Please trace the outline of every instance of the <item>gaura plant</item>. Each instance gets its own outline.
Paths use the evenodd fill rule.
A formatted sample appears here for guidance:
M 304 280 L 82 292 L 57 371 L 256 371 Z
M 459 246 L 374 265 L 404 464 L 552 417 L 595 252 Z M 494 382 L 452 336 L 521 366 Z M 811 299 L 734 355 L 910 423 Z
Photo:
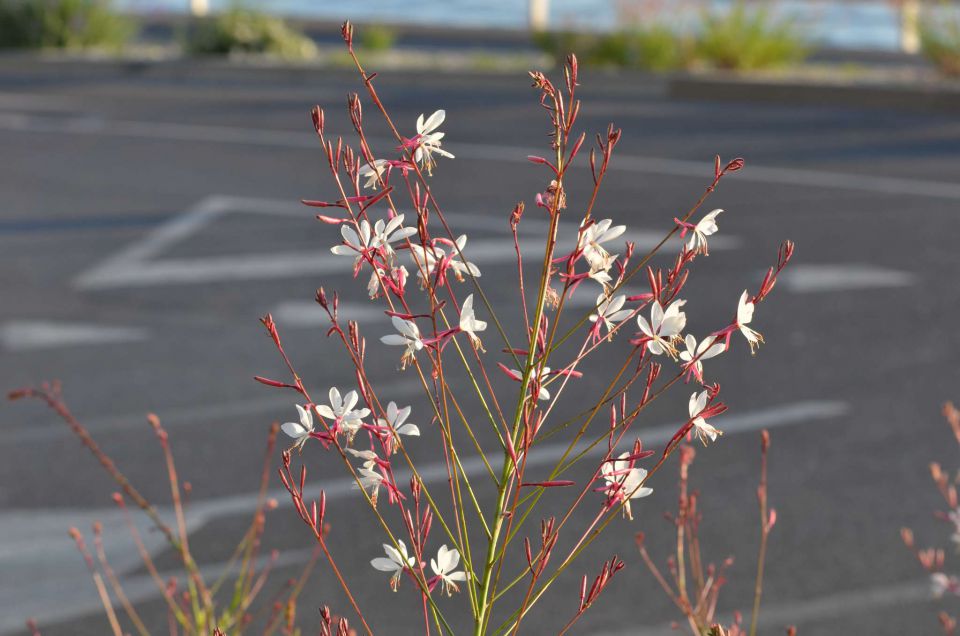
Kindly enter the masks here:
M 396 139 L 392 148 L 376 148 L 366 132 L 360 96 L 349 95 L 348 110 L 356 141 L 330 136 L 320 106 L 311 115 L 336 192 L 331 201 L 305 200 L 305 205 L 322 210 L 316 218 L 340 231 L 330 252 L 353 260 L 353 278 L 363 280 L 369 300 L 383 304 L 383 323 L 374 330 L 372 345 L 395 351 L 399 373 L 412 375 L 423 390 L 423 403 L 402 406 L 369 380 L 368 339 L 355 322 L 341 319 L 339 295 L 320 288 L 315 296 L 330 322 L 327 334 L 340 342 L 354 372 L 324 395 L 310 395 L 269 314 L 261 320 L 289 372 L 289 379 L 256 378 L 262 384 L 296 393 L 297 418 L 281 428 L 294 442 L 284 454 L 280 475 L 302 520 L 313 533 L 357 618 L 352 627 L 374 632 L 326 542 L 326 494 L 314 499 L 305 493 L 306 465 L 294 461 L 338 461 L 349 474 L 384 536 L 382 554 L 369 554 L 371 568 L 385 574 L 384 586 L 416 597 L 425 633 L 456 633 L 447 604 L 469 605 L 473 634 L 516 634 L 534 607 L 616 518 L 637 516 L 631 505 L 652 492 L 655 475 L 686 439 L 716 442 L 722 433 L 710 421 L 728 408 L 720 401 L 720 387 L 705 367 L 711 359 L 747 344 L 752 354 L 764 341 L 754 324 L 755 309 L 768 296 L 795 249 L 787 240 L 758 288 L 731 299 L 730 316 L 705 335 L 688 334 L 684 289 L 694 265 L 709 255 L 709 241 L 719 230 L 720 210 L 700 211 L 725 176 L 744 168 L 743 159 L 715 160 L 713 177 L 700 198 L 682 215 L 665 224 L 662 241 L 641 257 L 632 242 L 619 243 L 627 228 L 599 212 L 599 195 L 622 132 L 611 125 L 584 154 L 586 134 L 576 129 L 579 112 L 577 58 L 568 56 L 559 85 L 540 72 L 529 73 L 548 121 L 549 155 L 527 158 L 544 173 L 542 190 L 533 197 L 541 227 L 536 276 L 525 266 L 519 231 L 530 214 L 520 202 L 502 220 L 515 254 L 516 328 L 502 319 L 485 292 L 467 235 L 455 231 L 431 187 L 431 177 L 454 157 L 444 146 L 444 110 L 420 116 L 411 130 L 394 120 L 354 51 L 352 25 L 345 23 L 341 32 L 370 101 Z M 662 449 L 647 449 L 634 429 L 644 409 L 674 388 L 686 394 L 676 431 Z M 577 387 L 585 359 L 604 349 L 607 361 L 623 353 L 598 393 L 587 397 Z M 580 604 L 561 631 L 566 632 L 611 582 L 624 563 L 615 556 L 601 566 L 593 586 L 582 585 Z M 429 483 L 412 456 L 428 444 L 444 458 L 445 480 Z M 592 183 L 582 208 L 568 209 L 567 175 L 588 168 Z M 561 412 L 555 406 L 566 391 L 576 391 L 579 413 Z M 669 265 L 654 265 L 654 255 L 679 243 Z M 627 284 L 644 281 L 644 292 L 627 296 Z M 581 295 L 589 299 L 587 311 L 572 313 Z

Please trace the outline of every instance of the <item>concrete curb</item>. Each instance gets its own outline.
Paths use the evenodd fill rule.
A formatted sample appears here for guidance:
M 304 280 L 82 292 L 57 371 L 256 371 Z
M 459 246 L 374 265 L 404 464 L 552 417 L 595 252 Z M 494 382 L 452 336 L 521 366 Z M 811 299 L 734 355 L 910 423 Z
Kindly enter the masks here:
M 890 82 L 821 80 L 801 78 L 753 78 L 730 74 L 707 75 L 687 73 L 667 75 L 593 69 L 591 73 L 607 75 L 625 80 L 638 78 L 668 97 L 676 99 L 782 103 L 802 105 L 843 106 L 921 111 L 960 112 L 960 82 L 937 81 L 932 77 L 923 77 L 913 81 L 897 79 Z M 353 75 L 352 69 L 314 63 L 294 63 L 277 60 L 205 58 L 144 59 L 119 58 L 89 58 L 23 53 L 0 54 L 0 78 L 41 78 L 62 81 L 113 79 L 125 77 L 180 81 L 232 82 L 243 81 L 314 83 L 338 74 Z M 390 73 L 406 73 L 500 77 L 519 73 L 516 69 L 504 70 L 464 68 L 393 68 Z
M 93 80 L 128 77 L 183 81 L 229 82 L 233 81 L 296 82 L 318 82 L 333 75 L 356 76 L 354 67 L 321 62 L 292 62 L 280 60 L 249 58 L 232 59 L 212 57 L 202 58 L 139 59 L 135 58 L 90 58 L 14 53 L 0 55 L 0 78 L 41 78 L 62 81 Z M 475 67 L 468 64 L 452 64 L 422 65 L 412 63 L 408 66 L 387 64 L 379 64 L 380 72 L 401 73 L 502 77 L 506 75 L 514 76 L 521 72 L 518 68 Z
M 685 74 L 671 76 L 667 81 L 667 96 L 678 99 L 788 103 L 802 105 L 844 106 L 925 111 L 960 112 L 960 82 L 921 80 L 910 82 L 900 80 L 889 83 L 821 81 L 798 79 L 760 79 L 735 76 L 705 76 Z

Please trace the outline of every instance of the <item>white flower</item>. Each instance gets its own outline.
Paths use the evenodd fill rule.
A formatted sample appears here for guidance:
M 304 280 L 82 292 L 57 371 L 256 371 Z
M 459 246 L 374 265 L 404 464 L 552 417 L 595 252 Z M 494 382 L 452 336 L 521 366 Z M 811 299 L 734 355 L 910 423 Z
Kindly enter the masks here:
M 724 211 L 721 209 L 715 209 L 703 217 L 694 227 L 691 231 L 692 233 L 686 245 L 687 250 L 706 255 L 708 255 L 708 246 L 706 237 L 718 232 L 718 226 L 716 222 L 716 217 Z
M 693 365 L 695 375 L 702 381 L 703 366 L 701 361 L 717 356 L 725 351 L 725 345 L 721 340 L 712 336 L 708 336 L 702 341 L 698 345 L 695 337 L 690 334 L 686 334 L 684 341 L 687 350 L 679 352 L 679 359 L 688 364 L 695 359 L 697 360 Z
M 382 288 L 401 293 L 405 287 L 408 274 L 405 266 L 401 266 L 397 267 L 393 267 L 388 271 L 381 268 L 375 268 L 372 272 L 367 287 L 368 295 L 371 300 L 375 299 L 380 296 Z
M 404 215 L 400 214 L 386 222 L 380 218 L 374 225 L 371 247 L 376 248 L 383 248 L 387 255 L 388 261 L 392 266 L 395 257 L 395 253 L 391 244 L 405 239 L 417 233 L 416 228 L 410 227 L 402 227 Z
M 942 598 L 946 593 L 957 594 L 960 584 L 955 577 L 949 576 L 942 572 L 935 572 L 930 575 L 930 587 L 932 595 L 936 598 Z
M 410 247 L 411 256 L 417 269 L 421 287 L 426 289 L 429 277 L 433 275 L 438 263 L 443 263 L 445 268 L 451 270 L 458 281 L 463 282 L 467 273 L 474 277 L 480 277 L 481 273 L 478 267 L 473 263 L 464 261 L 460 257 L 467 242 L 468 238 L 465 234 L 459 236 L 455 242 L 456 248 L 452 249 L 449 259 L 444 249 L 434 244 L 427 247 L 413 243 Z
M 363 252 L 367 249 L 371 247 L 371 226 L 367 220 L 361 220 L 358 225 L 359 232 L 349 223 L 343 223 L 341 226 L 341 233 L 344 243 L 339 245 L 333 246 L 330 250 L 334 255 L 349 256 L 356 256 L 355 263 L 355 267 L 360 265 L 363 259 Z
M 378 182 L 378 178 L 384 174 L 389 163 L 386 159 L 377 159 L 371 163 L 365 163 L 358 169 L 358 176 L 362 179 L 367 179 L 363 188 L 375 188 Z
M 539 379 L 541 380 L 547 377 L 551 371 L 550 367 L 545 366 L 540 371 L 535 367 L 533 368 L 529 383 L 531 385 Z M 523 373 L 515 369 L 507 369 L 504 365 L 503 369 L 516 381 L 522 381 Z M 541 385 L 538 394 L 538 400 L 546 400 L 550 399 L 550 395 L 549 391 Z
M 475 277 L 480 277 L 481 273 L 479 269 L 475 264 L 462 260 L 461 256 L 468 239 L 467 234 L 462 234 L 455 240 L 456 250 L 451 250 L 451 259 L 449 263 L 449 267 L 454 273 L 458 281 L 463 282 L 464 278 L 463 274 L 466 272 Z
M 375 468 L 378 458 L 378 457 L 374 451 L 370 450 L 357 450 L 353 448 L 347 448 L 346 451 L 347 452 L 354 456 L 364 460 L 363 467 L 369 469 Z
M 620 295 L 613 298 L 609 298 L 604 294 L 600 294 L 597 298 L 597 314 L 591 314 L 589 317 L 590 321 L 595 323 L 599 320 L 606 328 L 609 334 L 617 323 L 627 318 L 632 312 L 632 310 L 622 308 L 626 300 L 626 295 Z M 608 334 L 608 339 L 612 339 L 612 335 Z
M 377 505 L 379 487 L 383 483 L 384 479 L 381 473 L 374 468 L 362 467 L 357 472 L 359 483 L 359 487 L 367 492 L 374 507 Z
M 330 405 L 317 405 L 316 410 L 323 417 L 335 421 L 347 434 L 349 440 L 351 440 L 362 424 L 362 419 L 370 414 L 369 409 L 365 408 L 353 410 L 359 399 L 357 392 L 352 390 L 342 397 L 337 387 L 332 387 L 328 394 Z
M 362 253 L 366 250 L 383 248 L 389 264 L 392 266 L 395 254 L 391 243 L 403 240 L 417 232 L 416 228 L 402 227 L 404 215 L 399 215 L 388 221 L 377 220 L 373 226 L 365 219 L 360 221 L 357 225 L 357 229 L 350 223 L 341 224 L 341 234 L 345 243 L 331 247 L 331 252 L 337 255 L 350 256 L 356 255 L 357 266 L 363 259 Z
M 446 255 L 444 250 L 434 245 L 425 248 L 421 245 L 415 243 L 411 243 L 410 248 L 410 252 L 418 273 L 421 288 L 426 288 L 428 284 L 428 280 L 432 273 L 437 263 L 445 259 Z
M 416 124 L 417 132 L 417 144 L 413 159 L 427 170 L 428 174 L 432 174 L 432 168 L 435 162 L 432 156 L 433 152 L 451 159 L 455 156 L 441 148 L 441 140 L 446 133 L 435 132 L 445 119 L 445 110 L 436 110 L 425 122 L 423 113 L 419 116 Z
M 312 413 L 298 404 L 296 406 L 299 413 L 300 422 L 289 422 L 285 423 L 281 426 L 281 430 L 289 436 L 295 439 L 295 446 L 299 448 L 309 439 L 310 434 L 314 429 Z
M 581 232 L 578 245 L 590 268 L 589 277 L 601 283 L 606 288 L 608 283 L 612 280 L 607 272 L 615 260 L 617 256 L 606 251 L 601 244 L 617 238 L 625 232 L 626 226 L 622 225 L 611 227 L 612 219 L 605 219 L 592 224 Z
M 680 309 L 686 301 L 677 299 L 673 301 L 665 311 L 656 299 L 652 304 L 649 323 L 643 316 L 638 315 L 637 320 L 639 328 L 649 340 L 645 344 L 652 355 L 659 355 L 666 353 L 672 357 L 676 356 L 676 351 L 671 341 L 678 336 L 686 324 L 686 315 Z
M 457 581 L 465 581 L 467 577 L 464 571 L 453 571 L 457 566 L 460 560 L 460 552 L 456 549 L 448 549 L 446 545 L 442 545 L 438 551 L 436 559 L 431 559 L 430 564 L 433 571 L 443 584 L 444 590 L 451 597 L 453 592 L 459 592 L 459 588 L 456 584 Z
M 688 406 L 688 412 L 691 419 L 697 436 L 705 446 L 708 440 L 715 441 L 722 432 L 706 422 L 705 418 L 700 415 L 706 407 L 709 393 L 705 390 L 698 394 L 695 392 L 691 395 Z
M 617 460 L 604 462 L 601 467 L 601 473 L 607 484 L 606 494 L 611 498 L 619 502 L 624 502 L 623 509 L 624 516 L 632 520 L 632 514 L 630 506 L 630 499 L 646 497 L 653 492 L 652 488 L 641 486 L 647 476 L 647 470 L 640 468 L 632 467 L 630 461 L 626 459 L 630 454 L 625 452 L 621 454 Z
M 409 406 L 400 409 L 394 401 L 388 403 L 386 411 L 386 419 L 382 418 L 378 418 L 377 422 L 379 426 L 389 428 L 398 435 L 419 436 L 420 432 L 418 426 L 412 423 L 405 423 L 411 412 L 411 407 Z
M 398 540 L 399 550 L 388 544 L 382 544 L 388 558 L 380 557 L 371 560 L 371 566 L 380 571 L 389 572 L 393 573 L 390 581 L 391 589 L 396 592 L 399 582 L 399 578 L 402 572 L 406 569 L 413 569 L 416 565 L 416 560 L 413 556 L 408 556 L 406 546 L 402 540 Z
M 473 307 L 473 294 L 469 294 L 463 302 L 461 309 L 459 325 L 460 329 L 469 336 L 475 347 L 482 349 L 481 339 L 475 334 L 486 329 L 487 322 L 476 319 Z
M 396 316 L 391 316 L 392 324 L 399 333 L 386 335 L 381 337 L 381 342 L 388 345 L 401 345 L 407 347 L 401 359 L 403 369 L 414 360 L 416 352 L 421 350 L 424 346 L 418 327 L 413 321 L 405 320 Z
M 383 483 L 384 479 L 381 473 L 377 470 L 379 457 L 372 450 L 363 450 L 359 451 L 352 448 L 345 448 L 346 452 L 363 460 L 362 468 L 357 470 L 357 475 L 359 482 L 353 484 L 354 488 L 362 488 L 367 492 L 374 506 L 376 506 L 379 487 Z
M 755 305 L 752 301 L 749 301 L 749 293 L 745 289 L 739 300 L 737 311 L 737 326 L 748 342 L 751 350 L 751 354 L 754 354 L 757 347 L 764 342 L 762 335 L 758 332 L 746 326 L 752 321 Z

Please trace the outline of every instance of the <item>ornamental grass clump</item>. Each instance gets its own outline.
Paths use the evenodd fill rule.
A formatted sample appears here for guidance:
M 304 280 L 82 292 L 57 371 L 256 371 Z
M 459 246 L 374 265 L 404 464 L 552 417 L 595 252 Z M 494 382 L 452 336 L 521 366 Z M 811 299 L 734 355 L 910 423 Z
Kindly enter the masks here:
M 511 287 L 516 305 L 494 307 L 467 235 L 457 231 L 435 195 L 430 182 L 454 156 L 446 146 L 444 109 L 420 116 L 411 128 L 394 119 L 355 52 L 353 27 L 347 22 L 341 32 L 373 109 L 395 137 L 387 146 L 368 137 L 362 97 L 350 94 L 347 108 L 355 140 L 330 134 L 322 107 L 311 113 L 335 193 L 329 200 L 303 200 L 332 231 L 330 252 L 350 260 L 367 297 L 383 308 L 383 321 L 368 334 L 340 314 L 340 294 L 321 287 L 314 297 L 328 319 L 327 335 L 339 343 L 352 370 L 323 396 L 310 393 L 271 315 L 261 320 L 289 375 L 285 378 L 256 377 L 263 385 L 293 393 L 297 418 L 282 426 L 291 441 L 279 474 L 299 515 L 319 544 L 354 614 L 351 624 L 371 635 L 377 627 L 353 591 L 360 574 L 342 571 L 322 532 L 333 508 L 323 492 L 306 494 L 307 464 L 335 462 L 349 475 L 383 539 L 382 552 L 368 555 L 371 570 L 384 573 L 383 586 L 403 595 L 421 613 L 424 633 L 511 634 L 527 629 L 526 620 L 561 576 L 575 576 L 581 555 L 604 531 L 619 532 L 619 518 L 639 520 L 638 503 L 656 487 L 657 473 L 689 439 L 715 444 L 723 433 L 712 420 L 727 409 L 707 360 L 758 348 L 764 341 L 754 316 L 794 252 L 787 240 L 759 286 L 732 299 L 711 331 L 694 336 L 687 329 L 686 282 L 718 231 L 720 210 L 700 211 L 724 178 L 744 168 L 743 159 L 716 160 L 704 193 L 679 217 L 664 216 L 663 239 L 645 255 L 623 239 L 627 226 L 602 216 L 599 195 L 622 133 L 611 124 L 588 150 L 586 133 L 577 130 L 579 73 L 576 56 L 567 58 L 559 84 L 538 72 L 529 73 L 547 123 L 548 154 L 527 158 L 542 174 L 541 188 L 501 217 L 515 259 Z M 661 448 L 648 448 L 636 426 L 648 405 L 681 392 L 675 434 Z M 391 384 L 373 384 L 368 354 L 379 345 L 393 358 L 398 374 L 412 376 L 423 392 L 423 400 L 400 406 L 391 395 Z M 585 569 L 598 573 L 592 587 L 582 586 L 578 608 L 559 624 L 565 633 L 615 579 L 625 563 L 615 556 Z M 585 360 L 602 350 L 605 362 L 598 392 L 582 389 Z M 566 186 L 571 173 L 587 171 L 592 185 L 575 207 Z M 539 230 L 534 268 L 519 236 L 532 214 Z M 428 450 L 443 462 L 442 480 L 413 458 Z M 456 624 L 450 603 L 468 609 L 469 624 Z M 565 393 L 575 393 L 577 408 L 556 408 Z M 675 250 L 667 262 L 651 260 L 665 249 Z M 627 284 L 645 286 L 643 292 L 627 294 Z
M 738 0 L 728 11 L 705 14 L 696 39 L 695 50 L 697 58 L 710 66 L 720 69 L 746 71 L 787 67 L 803 61 L 809 55 L 809 46 L 792 21 L 773 17 L 768 7 L 748 8 L 743 0 Z

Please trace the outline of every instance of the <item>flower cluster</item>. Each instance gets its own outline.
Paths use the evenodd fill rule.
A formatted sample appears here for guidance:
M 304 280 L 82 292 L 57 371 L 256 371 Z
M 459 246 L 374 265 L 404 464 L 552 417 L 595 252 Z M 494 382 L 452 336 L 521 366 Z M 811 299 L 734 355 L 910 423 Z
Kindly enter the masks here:
M 665 224 L 663 246 L 676 234 L 682 239 L 671 267 L 655 268 L 649 264 L 655 250 L 636 262 L 626 225 L 594 216 L 593 208 L 621 133 L 611 126 L 588 155 L 594 190 L 587 206 L 575 214 L 568 206 L 565 179 L 586 138 L 574 133 L 579 108 L 576 58 L 570 56 L 559 87 L 541 73 L 530 74 L 550 123 L 552 158 L 529 157 L 546 175 L 547 186 L 532 192 L 536 213 L 548 219 L 537 280 L 528 280 L 518 230 L 525 216 L 522 202 L 509 215 L 517 267 L 507 291 L 518 293 L 519 317 L 512 325 L 499 319 L 481 285 L 481 271 L 467 256 L 478 245 L 452 230 L 429 184 L 439 159 L 455 157 L 443 147 L 445 110 L 419 117 L 406 137 L 387 112 L 371 80 L 354 57 L 372 101 L 398 138 L 394 154 L 378 158 L 365 133 L 359 96 L 351 96 L 347 104 L 360 147 L 327 138 L 322 109 L 313 116 L 340 198 L 333 202 L 305 201 L 310 206 L 338 210 L 317 218 L 339 228 L 341 240 L 330 251 L 353 260 L 354 278 L 368 270 L 367 295 L 384 306 L 377 337 L 392 361 L 424 388 L 429 416 L 410 424 L 411 407 L 383 401 L 369 378 L 367 340 L 356 323 L 339 320 L 339 297 L 319 290 L 316 298 L 330 320 L 329 336 L 339 339 L 353 367 L 357 387 L 343 394 L 331 387 L 327 404 L 316 404 L 297 375 L 270 317 L 263 320 L 293 377 L 292 383 L 257 378 L 270 386 L 298 391 L 298 421 L 283 424 L 295 450 L 304 451 L 310 439 L 341 458 L 389 539 L 371 567 L 390 574 L 390 587 L 396 591 L 403 574 L 412 581 L 421 597 L 425 623 L 452 632 L 435 597 L 466 591 L 478 634 L 487 632 L 493 607 L 509 588 L 527 579 L 528 594 L 501 632 L 516 631 L 530 608 L 618 512 L 633 520 L 637 500 L 653 493 L 649 480 L 684 440 L 716 441 L 721 433 L 709 420 L 725 411 L 716 382 L 708 382 L 703 362 L 730 350 L 733 333 L 739 331 L 753 350 L 764 340 L 751 326 L 755 308 L 769 293 L 794 250 L 788 242 L 756 293 L 744 292 L 732 318 L 702 338 L 687 332 L 687 301 L 680 296 L 696 260 L 709 255 L 708 240 L 718 232 L 719 209 L 691 221 L 724 176 L 743 168 L 742 159 L 715 165 L 715 176 L 698 203 L 674 224 Z M 655 453 L 629 434 L 643 409 L 678 382 L 699 384 L 654 466 L 639 466 Z M 585 374 L 583 360 L 619 339 L 610 351 L 625 351 L 626 360 L 597 399 L 578 399 L 576 408 L 556 408 L 565 394 Z M 511 572 L 510 550 L 547 489 L 577 490 L 564 516 L 544 515 L 538 542 L 523 538 L 526 565 L 521 573 Z M 416 438 L 418 444 L 436 443 L 443 462 L 443 494 L 435 493 L 404 444 Z M 563 438 L 568 447 L 542 477 L 540 462 L 528 462 L 535 445 L 547 437 Z M 615 558 L 605 563 L 590 592 L 584 591 L 572 625 L 624 564 Z M 520 388 L 514 397 L 496 388 L 488 368 L 494 365 Z M 570 533 L 572 551 L 549 567 L 561 533 Z M 561 319 L 582 302 L 570 300 L 586 292 L 590 309 L 577 320 Z M 580 518 L 572 512 L 590 500 L 596 506 L 584 528 L 574 529 Z M 572 466 L 591 461 L 593 468 L 580 482 L 565 478 Z M 322 539 L 323 525 L 302 501 L 301 516 Z M 477 496 L 478 479 L 496 491 L 495 504 Z M 650 289 L 628 296 L 625 286 L 645 277 Z M 377 506 L 381 493 L 398 514 L 384 517 Z M 471 553 L 471 535 L 487 542 L 486 553 Z M 610 412 L 609 426 L 599 428 L 593 423 L 600 412 Z M 409 488 L 398 482 L 395 465 L 410 475 Z M 419 289 L 408 289 L 407 281 L 415 272 Z M 352 28 L 343 29 L 352 56 Z M 488 353 L 481 338 L 498 340 Z M 302 485 L 287 485 L 296 501 Z M 490 426 L 487 436 L 477 435 L 476 426 Z M 575 236 L 561 236 L 566 227 L 575 228 Z M 573 213 L 576 225 L 559 222 Z M 436 501 L 453 504 L 453 513 Z M 442 544 L 434 554 L 427 544 Z

